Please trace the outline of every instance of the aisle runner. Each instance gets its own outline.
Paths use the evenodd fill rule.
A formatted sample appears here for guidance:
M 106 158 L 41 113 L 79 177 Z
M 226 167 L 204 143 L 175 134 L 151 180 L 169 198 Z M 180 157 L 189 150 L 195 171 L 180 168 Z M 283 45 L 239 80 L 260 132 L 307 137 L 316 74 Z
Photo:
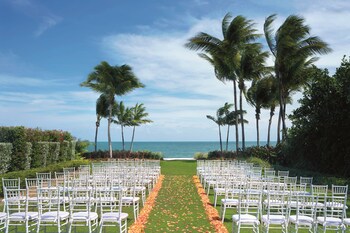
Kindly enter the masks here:
M 191 176 L 175 176 L 167 175 L 164 180 L 162 188 L 160 191 L 156 200 L 156 204 L 152 210 L 149 219 L 146 224 L 144 232 L 148 233 L 161 232 L 188 232 L 186 233 L 195 232 L 215 232 L 214 227 L 210 225 L 202 203 L 197 193 L 197 190 L 194 184 Z

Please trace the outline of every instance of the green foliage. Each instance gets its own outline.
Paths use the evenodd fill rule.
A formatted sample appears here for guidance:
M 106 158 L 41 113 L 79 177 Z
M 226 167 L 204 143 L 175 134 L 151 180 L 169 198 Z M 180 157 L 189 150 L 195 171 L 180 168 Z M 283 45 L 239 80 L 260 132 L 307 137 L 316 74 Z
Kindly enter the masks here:
M 69 149 L 70 149 L 69 142 L 67 141 L 63 141 L 62 143 L 61 141 L 60 151 L 60 155 L 59 159 L 60 163 L 62 161 L 66 161 L 70 160 L 70 156 Z
M 31 165 L 32 168 L 35 168 L 43 166 L 47 166 L 47 160 L 49 156 L 49 142 L 36 142 L 34 143 L 33 144 L 33 151 Z
M 202 152 L 196 152 L 194 155 L 194 159 L 199 160 L 208 159 L 208 153 Z
M 237 153 L 234 151 L 210 151 L 208 154 L 208 159 L 222 159 L 220 158 L 227 159 L 232 159 L 237 158 Z
M 12 152 L 12 148 L 13 148 L 11 143 L 0 143 L 0 174 L 6 173 L 8 170 L 10 166 L 11 156 Z
M 150 159 L 163 160 L 163 156 L 161 152 L 141 151 L 129 152 L 131 151 L 113 151 L 113 158 L 120 158 L 135 159 L 133 158 L 140 159 Z M 96 152 L 87 152 L 82 154 L 81 156 L 86 159 L 105 159 L 110 158 L 109 156 L 109 152 L 107 151 L 102 151 L 100 150 Z
M 32 143 L 28 142 L 26 142 L 25 153 L 25 170 L 26 170 L 30 169 L 31 165 L 31 160 L 32 160 L 31 156 L 32 152 Z
M 49 152 L 48 156 L 47 161 L 48 164 L 52 164 L 58 162 L 60 153 L 60 143 L 58 142 L 50 142 L 49 145 Z
M 77 156 L 78 156 L 82 154 L 83 153 L 88 152 L 88 150 L 87 149 L 90 144 L 91 143 L 87 140 L 83 140 L 83 141 L 79 139 L 76 141 L 75 152 Z
M 21 182 L 21 187 L 25 188 L 25 181 L 24 183 L 25 178 L 35 178 L 37 172 L 51 172 L 53 176 L 55 171 L 56 172 L 60 172 L 64 169 L 62 168 L 71 167 L 78 167 L 81 165 L 86 165 L 90 164 L 90 161 L 86 160 L 71 160 L 73 161 L 69 161 L 50 165 L 46 167 L 41 166 L 41 167 L 36 168 L 28 170 L 11 172 L 4 174 L 0 175 L 0 180 L 3 178 L 20 178 Z M 3 196 L 3 193 L 2 186 L 0 186 L 0 196 Z
M 267 168 L 271 167 L 271 164 L 265 160 L 262 159 L 257 157 L 250 157 L 245 160 L 249 163 L 254 163 L 252 164 L 257 165 L 261 167 L 267 167 Z
M 335 174 L 346 177 L 350 177 L 350 139 L 349 135 L 350 129 L 350 104 L 348 91 L 350 82 L 350 61 L 344 58 L 341 65 L 337 70 L 335 75 L 330 77 L 327 71 L 323 71 L 315 68 L 309 72 L 312 81 L 305 91 L 303 98 L 299 101 L 301 105 L 298 109 L 296 109 L 290 117 L 293 125 L 289 131 L 288 140 L 282 150 L 286 155 L 286 163 L 290 166 L 315 170 L 326 173 Z

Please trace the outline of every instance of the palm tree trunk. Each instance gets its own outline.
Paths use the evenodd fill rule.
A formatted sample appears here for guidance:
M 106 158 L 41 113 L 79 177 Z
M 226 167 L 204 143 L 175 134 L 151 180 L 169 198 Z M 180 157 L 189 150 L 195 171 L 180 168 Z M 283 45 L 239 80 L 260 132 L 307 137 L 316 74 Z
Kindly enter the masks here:
M 228 147 L 229 135 L 230 129 L 230 125 L 228 125 L 227 132 L 226 145 L 226 151 L 228 151 Z
M 259 127 L 260 111 L 259 109 L 256 109 L 256 123 L 257 139 L 257 145 L 259 148 L 260 144 L 260 140 Z
M 219 136 L 220 144 L 221 158 L 222 156 L 223 148 L 222 147 L 222 143 L 221 130 L 220 124 L 218 124 L 219 130 Z
M 270 145 L 270 133 L 271 129 L 272 119 L 274 115 L 275 108 L 274 106 L 270 108 L 270 115 L 268 127 L 267 143 L 268 148 Z
M 277 133 L 277 144 L 280 144 L 281 140 L 280 136 L 281 130 L 281 111 L 280 109 L 278 118 Z
M 97 150 L 97 141 L 98 129 L 100 124 L 100 120 L 98 116 L 97 117 L 96 125 L 95 136 L 95 144 L 94 149 L 96 153 Z
M 132 152 L 134 139 L 135 131 L 136 126 L 134 126 L 133 129 L 131 143 L 130 148 L 130 152 Z
M 111 129 L 112 115 L 112 102 L 109 107 L 109 111 L 108 126 L 108 136 L 109 150 L 110 158 L 112 158 L 112 149 L 111 136 L 110 127 Z
M 241 122 L 242 138 L 242 149 L 244 152 L 245 148 L 245 133 L 244 126 L 243 111 L 242 99 L 243 93 L 243 88 L 240 88 L 240 114 Z
M 122 149 L 124 152 L 125 148 L 124 135 L 124 128 L 122 124 L 121 125 L 122 142 Z
M 236 114 L 235 124 L 235 128 L 236 132 L 235 131 L 236 141 L 236 151 L 238 154 L 239 144 L 239 140 L 238 123 L 238 114 Z M 234 104 L 235 112 L 237 112 L 237 95 L 236 82 L 234 79 L 233 83 L 234 95 Z
M 283 111 L 282 124 L 283 122 L 282 126 L 283 130 L 282 128 L 282 137 L 283 141 L 286 140 L 287 136 L 286 118 L 286 102 L 284 97 L 283 101 L 284 99 L 283 107 Z

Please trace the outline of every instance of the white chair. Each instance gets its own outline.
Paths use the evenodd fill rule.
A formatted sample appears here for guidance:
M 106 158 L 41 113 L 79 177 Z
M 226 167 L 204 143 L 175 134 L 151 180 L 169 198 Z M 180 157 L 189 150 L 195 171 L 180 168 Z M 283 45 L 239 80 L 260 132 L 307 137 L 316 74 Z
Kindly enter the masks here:
M 139 213 L 139 208 L 140 198 L 136 195 L 136 191 L 135 187 L 136 185 L 135 181 L 127 178 L 124 181 L 122 189 L 122 205 L 125 206 L 132 206 L 133 210 L 134 218 L 135 222 L 137 218 Z
M 7 215 L 8 214 L 4 212 L 0 212 L 0 231 L 4 230 L 6 227 Z
M 32 212 L 28 211 L 28 207 L 27 190 L 25 189 L 10 189 L 4 188 L 5 199 L 5 203 L 7 212 L 6 227 L 6 233 L 7 233 L 11 230 L 9 228 L 12 226 L 22 226 L 24 225 L 26 233 L 30 232 L 33 229 L 37 226 L 38 212 Z
M 305 185 L 309 188 L 311 188 L 311 186 L 313 182 L 313 177 L 300 177 L 299 183 L 302 184 L 307 184 Z
M 61 204 L 63 202 L 63 198 L 62 193 L 59 187 L 56 188 L 53 187 L 49 188 L 38 188 L 38 211 L 39 215 L 38 220 L 38 225 L 37 232 L 39 232 L 41 226 L 57 226 L 57 232 L 61 233 L 62 226 L 67 225 L 69 218 L 69 212 L 63 211 L 60 210 Z
M 69 209 L 70 213 L 69 228 L 69 233 L 71 233 L 73 227 L 87 227 L 89 233 L 90 233 L 96 230 L 98 223 L 98 214 L 92 211 L 94 204 L 94 200 L 92 194 L 92 189 L 76 188 L 74 187 L 68 192 L 69 196 Z
M 52 180 L 51 173 L 36 173 L 37 183 L 38 181 L 38 187 L 51 187 L 51 182 Z
M 315 204 L 317 209 L 323 211 L 323 209 L 325 204 L 325 200 L 328 192 L 328 185 L 311 185 L 311 193 L 312 195 L 317 196 L 317 200 L 318 200 L 316 204 Z
M 36 178 L 25 178 L 26 188 L 28 196 L 28 206 L 31 207 L 37 207 L 37 201 L 38 203 L 37 197 L 37 193 L 38 183 Z
M 100 210 L 100 233 L 102 233 L 103 227 L 114 226 L 120 227 L 119 228 L 119 232 L 122 233 L 127 232 L 127 222 L 128 214 L 122 212 L 122 191 L 106 190 L 104 191 L 98 191 L 98 195 Z
M 297 233 L 300 229 L 306 229 L 311 233 L 314 231 L 314 226 L 316 222 L 315 219 L 316 215 L 316 211 L 317 195 L 316 197 L 312 195 L 298 194 L 300 195 L 296 195 L 296 200 L 295 205 L 290 205 L 289 210 L 289 232 L 293 232 Z
M 237 214 L 232 215 L 233 227 L 233 232 L 235 232 L 239 233 L 241 229 L 246 229 L 244 228 L 252 229 L 254 233 L 258 233 L 259 231 L 259 227 L 260 223 L 259 218 L 261 211 L 261 204 L 262 194 L 257 192 L 245 192 L 241 193 L 239 198 Z M 237 228 L 236 232 L 235 228 Z
M 316 222 L 315 231 L 318 232 L 327 232 L 327 230 L 337 231 L 341 231 L 343 228 L 343 220 L 345 219 L 346 203 L 346 197 L 339 197 L 335 202 L 333 197 L 328 195 L 325 199 L 323 211 L 320 211 L 321 215 L 316 218 Z
M 269 232 L 270 229 L 280 229 L 280 233 L 281 232 L 287 233 L 288 213 L 289 194 L 285 193 L 276 193 L 270 192 L 272 193 L 267 193 L 267 198 L 263 203 L 263 207 L 264 213 L 261 217 L 261 220 L 264 232 Z
M 237 208 L 239 201 L 240 193 L 243 191 L 241 190 L 245 187 L 241 187 L 241 183 L 239 182 L 227 181 L 225 187 L 225 195 L 223 199 L 221 199 L 221 203 L 220 214 L 222 221 L 223 222 L 224 222 L 227 208 L 228 209 L 233 209 Z

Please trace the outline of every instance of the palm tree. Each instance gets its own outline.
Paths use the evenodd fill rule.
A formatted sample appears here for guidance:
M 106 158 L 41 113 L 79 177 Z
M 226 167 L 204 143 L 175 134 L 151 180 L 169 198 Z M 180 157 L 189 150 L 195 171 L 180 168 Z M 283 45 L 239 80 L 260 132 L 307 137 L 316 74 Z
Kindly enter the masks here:
M 238 85 L 240 92 L 239 97 L 240 113 L 242 133 L 242 146 L 243 152 L 245 149 L 245 135 L 243 115 L 243 94 L 245 91 L 245 81 L 250 81 L 260 79 L 265 73 L 269 72 L 270 68 L 265 66 L 265 62 L 269 55 L 268 52 L 263 52 L 261 43 L 250 43 L 244 45 L 241 51 L 241 57 L 238 69 L 236 71 L 239 78 L 238 81 Z
M 97 141 L 98 129 L 100 125 L 100 122 L 102 118 L 107 118 L 108 114 L 108 107 L 109 105 L 107 97 L 105 94 L 101 94 L 97 100 L 96 103 L 96 114 L 97 118 L 96 123 L 95 140 L 95 145 L 94 147 L 96 153 L 97 149 Z
M 122 145 L 122 149 L 124 152 L 125 148 L 124 129 L 126 126 L 130 126 L 132 125 L 131 120 L 132 122 L 132 112 L 130 108 L 126 107 L 125 106 L 123 102 L 121 100 L 121 102 L 115 105 L 115 110 L 114 108 L 115 113 L 115 117 L 116 117 L 112 122 L 121 126 Z
M 279 102 L 280 108 L 280 118 L 282 122 L 282 141 L 286 136 L 286 123 L 285 121 L 287 100 L 291 93 L 300 89 L 303 84 L 307 81 L 308 76 L 302 74 L 306 69 L 318 59 L 313 55 L 320 54 L 328 54 L 331 50 L 326 43 L 316 36 L 310 36 L 310 28 L 302 17 L 294 15 L 289 16 L 274 34 L 272 27 L 272 23 L 276 20 L 276 15 L 272 14 L 266 19 L 264 25 L 264 32 L 267 43 L 275 59 L 274 69 L 276 77 L 278 81 Z
M 130 152 L 132 151 L 134 139 L 135 132 L 136 126 L 140 126 L 140 125 L 153 122 L 152 120 L 145 118 L 149 115 L 146 111 L 146 109 L 142 103 L 140 104 L 137 103 L 134 107 L 131 108 L 131 126 L 133 126 L 132 138 L 130 148 Z
M 206 117 L 214 122 L 218 125 L 219 133 L 220 149 L 221 153 L 223 151 L 222 144 L 221 127 L 223 124 L 224 120 L 220 114 L 219 110 L 217 110 L 216 114 L 216 118 L 215 116 L 207 115 Z
M 230 110 L 233 105 L 226 102 L 223 107 L 222 107 L 218 109 L 219 113 L 219 114 L 223 119 L 223 125 L 227 125 L 226 145 L 226 149 L 224 150 L 228 151 L 228 144 L 230 128 L 231 124 L 230 123 L 231 121 L 230 116 L 233 116 L 229 114 L 232 112 Z
M 257 146 L 260 146 L 260 141 L 259 124 L 261 109 L 262 108 L 266 108 L 270 102 L 270 97 L 268 93 L 269 91 L 269 84 L 270 80 L 268 78 L 264 78 L 262 79 L 253 81 L 251 86 L 248 90 L 246 95 L 248 103 L 255 107 L 255 109 L 256 115 L 255 113 L 256 121 L 257 141 Z
M 227 13 L 222 21 L 222 30 L 223 38 L 222 40 L 206 33 L 202 32 L 189 39 L 189 42 L 184 45 L 188 48 L 197 51 L 199 50 L 205 52 L 199 55 L 210 62 L 214 67 L 214 71 L 217 78 L 221 81 L 233 81 L 234 103 L 235 110 L 237 113 L 237 91 L 236 87 L 237 77 L 236 70 L 239 65 L 241 56 L 240 51 L 244 45 L 253 41 L 259 37 L 255 30 L 251 21 L 242 16 L 238 16 L 232 19 L 231 14 Z M 238 150 L 239 145 L 238 126 L 237 124 L 235 125 L 236 131 L 236 150 Z M 238 114 L 237 117 L 236 122 L 238 122 Z
M 131 67 L 127 65 L 117 66 L 110 66 L 107 62 L 103 61 L 95 67 L 93 72 L 89 74 L 87 80 L 79 84 L 82 86 L 91 88 L 94 91 L 105 94 L 107 96 L 109 104 L 108 129 L 108 138 L 110 158 L 112 158 L 112 146 L 111 139 L 110 128 L 112 121 L 112 117 L 113 105 L 115 101 L 115 96 L 121 96 L 126 94 L 137 88 L 145 87 L 139 80 L 133 72 Z

